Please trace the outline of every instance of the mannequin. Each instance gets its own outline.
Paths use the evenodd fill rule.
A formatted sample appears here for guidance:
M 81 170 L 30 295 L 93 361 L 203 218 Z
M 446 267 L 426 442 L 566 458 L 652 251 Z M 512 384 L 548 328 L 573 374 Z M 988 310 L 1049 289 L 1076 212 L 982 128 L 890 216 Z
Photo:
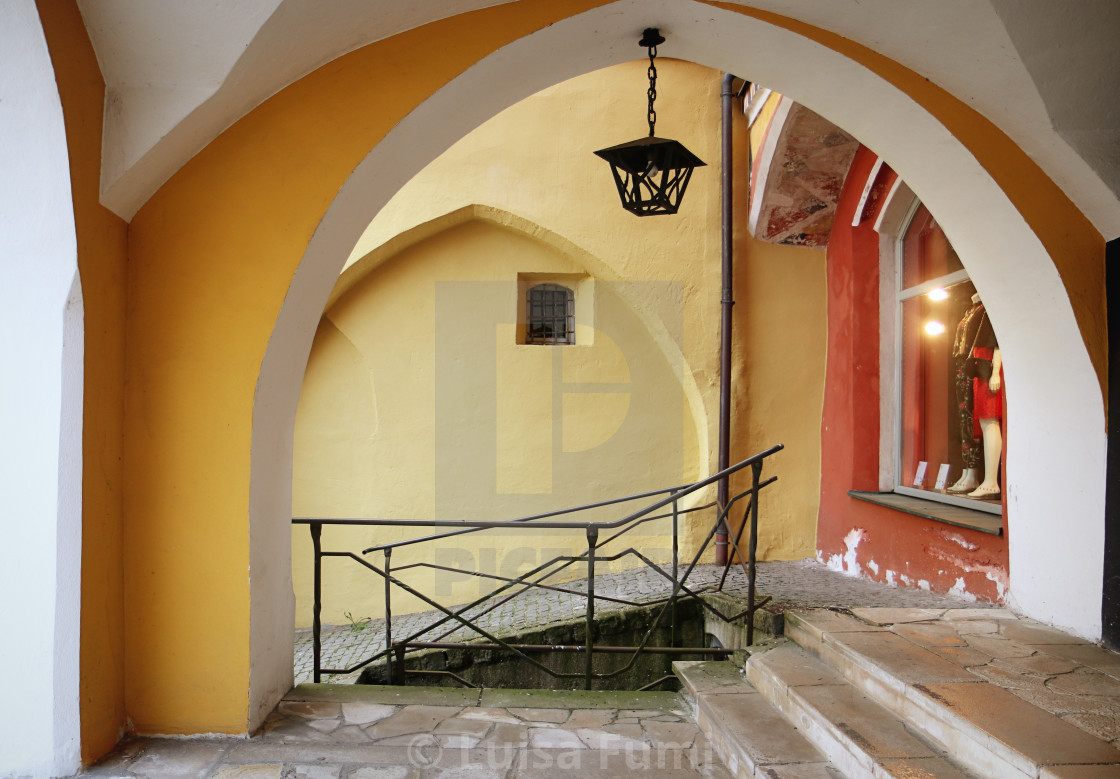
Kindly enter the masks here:
M 966 338 L 972 336 L 966 362 L 971 369 L 973 436 L 983 440 L 984 468 L 984 480 L 967 493 L 968 497 L 979 498 L 994 498 L 1000 495 L 999 474 L 1000 457 L 1002 452 L 1002 434 L 1001 427 L 1003 415 L 1002 376 L 1002 356 L 991 324 L 978 294 L 972 296 L 974 307 L 969 314 L 979 309 L 980 319 L 978 323 L 970 322 L 965 334 Z
M 980 483 L 978 469 L 980 448 L 974 432 L 973 403 L 973 377 L 968 367 L 967 360 L 986 312 L 977 293 L 972 298 L 972 306 L 964 315 L 958 324 L 954 340 L 953 351 L 955 370 L 955 385 L 958 414 L 963 471 L 961 477 L 947 489 L 947 493 L 958 494 L 968 493 L 978 488 Z
M 1002 408 L 1000 407 L 998 416 L 980 417 L 979 422 L 983 440 L 985 476 L 984 481 L 974 490 L 968 493 L 968 497 L 993 498 L 1000 494 L 998 474 L 1002 449 Z M 993 351 L 992 362 L 992 374 L 986 385 L 991 395 L 1002 406 L 1002 362 L 1000 349 L 996 347 Z M 982 380 L 977 378 L 977 382 Z

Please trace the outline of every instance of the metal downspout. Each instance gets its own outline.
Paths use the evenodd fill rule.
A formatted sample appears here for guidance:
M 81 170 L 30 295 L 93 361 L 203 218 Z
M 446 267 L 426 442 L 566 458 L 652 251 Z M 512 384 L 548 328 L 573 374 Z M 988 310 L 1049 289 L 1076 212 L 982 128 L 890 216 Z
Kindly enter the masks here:
M 732 120 L 733 76 L 728 73 L 723 75 L 721 93 L 721 197 L 722 269 L 720 370 L 719 446 L 717 471 L 728 467 L 730 454 L 731 361 L 733 290 L 733 257 Z M 727 561 L 728 529 L 724 521 L 716 536 L 716 565 L 724 565 Z M 727 505 L 729 493 L 729 480 L 726 476 L 718 484 L 717 500 L 721 510 Z

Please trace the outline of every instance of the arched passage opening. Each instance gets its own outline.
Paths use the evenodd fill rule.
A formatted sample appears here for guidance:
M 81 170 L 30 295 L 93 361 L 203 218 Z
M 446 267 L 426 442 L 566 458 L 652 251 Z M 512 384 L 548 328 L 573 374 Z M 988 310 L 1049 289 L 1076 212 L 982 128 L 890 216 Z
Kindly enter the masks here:
M 1080 524 L 1056 538 L 1025 532 L 1012 537 L 1012 598 L 1026 613 L 1093 635 L 1099 631 L 1099 595 L 1069 602 L 1030 572 L 1043 563 L 1069 573 L 1066 589 L 1099 594 L 1103 505 L 1104 414 L 1095 372 L 1065 286 L 1041 236 L 1053 227 L 1047 215 L 1023 216 L 1023 185 L 996 181 L 1007 140 L 993 127 L 970 137 L 959 125 L 964 108 L 950 96 L 855 47 L 734 9 L 668 0 L 656 4 L 620 2 L 561 20 L 504 46 L 496 42 L 486 56 L 440 89 L 430 82 L 413 85 L 417 104 L 367 155 L 328 203 L 302 203 L 302 209 L 325 209 L 292 278 L 255 378 L 249 459 L 247 556 L 249 561 L 249 728 L 259 721 L 290 682 L 291 590 L 288 578 L 292 427 L 303 369 L 315 326 L 342 264 L 368 220 L 413 174 L 466 131 L 514 101 L 572 75 L 633 58 L 633 32 L 653 23 L 672 35 L 675 56 L 770 84 L 844 127 L 884 156 L 939 218 L 1004 332 L 1009 401 L 1027 424 L 1010 454 L 1015 481 L 1008 485 L 1012 522 L 1026 528 L 1043 528 L 1052 515 L 1076 515 Z M 262 107 L 261 120 L 284 121 L 283 111 L 296 109 L 297 83 L 291 102 Z M 142 248 L 156 224 L 141 224 L 132 242 Z M 1045 422 L 1053 408 L 1066 408 L 1060 431 Z M 331 63 L 332 75 L 342 75 L 351 64 Z M 1086 401 L 1072 409 L 1063 399 L 1076 396 Z M 1046 485 L 1064 484 L 1061 497 Z M 1078 312 L 1093 307 L 1078 299 Z

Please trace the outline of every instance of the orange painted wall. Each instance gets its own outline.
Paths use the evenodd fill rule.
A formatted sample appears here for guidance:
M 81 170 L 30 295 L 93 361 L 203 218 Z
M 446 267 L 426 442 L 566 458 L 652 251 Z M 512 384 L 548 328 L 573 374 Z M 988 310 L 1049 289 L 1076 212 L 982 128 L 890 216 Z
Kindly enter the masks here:
M 378 42 L 330 63 L 270 99 L 217 138 L 161 188 L 136 216 L 129 232 L 125 341 L 124 398 L 123 599 L 126 678 L 113 671 L 105 684 L 84 678 L 83 719 L 119 713 L 119 686 L 123 684 L 125 711 L 140 732 L 245 732 L 249 667 L 248 498 L 252 405 L 261 359 L 282 301 L 307 242 L 336 191 L 370 147 L 416 105 L 469 66 L 501 46 L 568 15 L 603 4 L 605 0 L 524 0 L 439 22 Z M 992 124 L 918 75 L 845 39 L 775 16 L 775 22 L 822 42 L 882 73 L 943 120 L 996 176 L 1050 250 L 1068 287 L 1091 354 L 1103 366 L 1103 241 L 1055 185 Z M 104 244 L 103 290 L 87 289 L 87 308 L 103 306 L 107 383 L 120 353 L 120 331 L 113 327 L 124 301 L 113 280 L 124 264 L 112 238 L 124 229 L 105 219 Z M 119 538 L 114 503 L 122 482 L 111 466 L 100 493 L 87 486 L 87 508 L 103 505 L 108 539 Z M 115 613 L 112 561 L 106 585 L 91 584 L 83 600 L 83 626 Z M 114 629 L 83 631 L 83 671 L 94 675 L 97 662 L 112 656 Z M 104 435 L 104 461 L 113 462 L 114 388 L 106 388 Z M 99 120 L 83 123 L 82 144 L 91 144 Z M 730 4 L 732 12 L 762 14 Z
M 330 63 L 274 96 L 215 140 L 161 188 L 132 221 L 129 244 L 125 474 L 129 487 L 125 500 L 126 707 L 138 732 L 184 733 L 204 731 L 237 733 L 246 731 L 249 660 L 248 499 L 252 403 L 261 360 L 291 277 L 317 224 L 343 182 L 372 146 L 420 101 L 493 50 L 569 14 L 600 3 L 583 0 L 508 4 L 439 22 L 378 42 Z
M 854 160 L 841 195 L 827 252 L 829 342 L 824 409 L 821 424 L 822 458 L 821 495 L 817 547 L 821 559 L 854 554 L 864 576 L 887 582 L 889 570 L 898 582 L 905 575 L 914 583 L 925 579 L 934 591 L 946 592 L 962 577 L 968 593 L 990 600 L 999 600 L 997 582 L 1006 587 L 1008 574 L 1007 537 L 951 526 L 857 500 L 848 495 L 849 490 L 878 491 L 880 417 L 879 237 L 873 227 L 874 215 L 867 216 L 858 227 L 850 226 L 864 185 L 876 157 L 863 147 Z
M 85 381 L 83 447 L 82 603 L 80 665 L 80 705 L 83 761 L 89 762 L 107 752 L 118 740 L 125 724 L 122 583 L 122 444 L 126 242 L 127 224 L 98 203 L 104 86 L 97 62 L 76 4 L 39 0 L 38 5 L 61 96 L 70 158 L 70 170 L 78 247 L 78 263 L 85 305 Z

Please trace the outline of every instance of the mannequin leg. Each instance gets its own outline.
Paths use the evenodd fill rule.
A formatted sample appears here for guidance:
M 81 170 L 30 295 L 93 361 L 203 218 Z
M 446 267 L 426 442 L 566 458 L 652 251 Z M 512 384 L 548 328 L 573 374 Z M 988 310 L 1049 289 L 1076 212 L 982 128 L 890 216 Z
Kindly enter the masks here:
M 961 477 L 953 485 L 948 488 L 947 492 L 952 493 L 966 493 L 976 489 L 979 485 L 979 477 L 975 468 L 964 468 Z
M 992 497 L 1000 493 L 1000 486 L 998 480 L 998 472 L 1002 447 L 1002 437 L 1000 419 L 981 419 L 979 423 L 981 427 L 984 446 L 985 472 L 984 481 L 973 491 L 969 493 L 969 497 Z

